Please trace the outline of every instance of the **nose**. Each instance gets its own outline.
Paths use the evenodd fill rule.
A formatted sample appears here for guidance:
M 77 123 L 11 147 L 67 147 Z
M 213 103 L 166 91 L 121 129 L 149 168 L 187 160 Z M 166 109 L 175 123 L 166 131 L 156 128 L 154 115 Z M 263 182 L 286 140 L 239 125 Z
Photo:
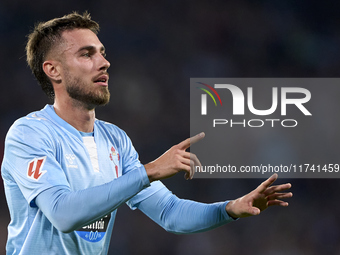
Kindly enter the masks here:
M 110 67 L 110 62 L 101 54 L 100 55 L 100 68 L 98 69 L 103 70 L 107 71 L 106 70 Z

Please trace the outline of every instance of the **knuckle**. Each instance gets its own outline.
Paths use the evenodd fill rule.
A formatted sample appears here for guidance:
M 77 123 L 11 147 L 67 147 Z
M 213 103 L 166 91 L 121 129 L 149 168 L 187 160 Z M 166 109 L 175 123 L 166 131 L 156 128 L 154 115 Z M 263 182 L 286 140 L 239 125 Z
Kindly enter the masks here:
M 175 152 L 177 147 L 176 146 L 172 146 L 169 150 L 169 151 L 174 152 Z
M 180 161 L 176 161 L 175 164 L 175 168 L 177 169 L 181 169 L 183 167 L 181 162 Z
M 180 162 L 181 158 L 182 157 L 178 154 L 175 154 L 175 160 L 176 162 Z
M 173 147 L 172 149 L 173 149 L 174 154 L 178 155 L 180 151 L 181 150 L 177 147 Z

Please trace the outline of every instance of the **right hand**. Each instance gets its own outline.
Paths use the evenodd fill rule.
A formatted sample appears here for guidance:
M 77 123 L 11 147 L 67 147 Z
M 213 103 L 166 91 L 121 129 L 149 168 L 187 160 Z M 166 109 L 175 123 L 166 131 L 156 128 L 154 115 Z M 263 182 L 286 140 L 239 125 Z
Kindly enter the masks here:
M 259 214 L 270 206 L 281 206 L 285 207 L 289 205 L 287 202 L 280 200 L 283 199 L 289 198 L 293 196 L 292 192 L 282 193 L 282 191 L 285 191 L 291 188 L 291 184 L 289 183 L 271 186 L 277 180 L 278 176 L 277 174 L 273 174 L 273 175 L 263 182 L 255 189 L 249 193 L 235 200 L 230 201 L 226 206 L 226 210 L 229 215 L 234 218 L 253 216 Z
M 201 133 L 196 135 L 183 141 L 180 143 L 172 147 L 157 159 L 145 165 L 145 168 L 150 181 L 150 182 L 163 179 L 168 178 L 176 174 L 181 171 L 185 171 L 185 179 L 192 179 L 195 171 L 196 166 L 202 166 L 195 154 L 186 151 L 191 145 L 199 141 L 205 137 L 204 131 Z

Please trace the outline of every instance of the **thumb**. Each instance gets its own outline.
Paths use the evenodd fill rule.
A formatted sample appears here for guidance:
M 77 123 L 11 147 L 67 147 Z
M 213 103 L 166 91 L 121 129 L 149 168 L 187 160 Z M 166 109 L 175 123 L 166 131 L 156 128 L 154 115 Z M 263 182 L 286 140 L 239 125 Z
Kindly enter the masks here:
M 260 213 L 260 209 L 256 207 L 252 207 L 249 209 L 249 213 L 254 216 L 261 214 Z

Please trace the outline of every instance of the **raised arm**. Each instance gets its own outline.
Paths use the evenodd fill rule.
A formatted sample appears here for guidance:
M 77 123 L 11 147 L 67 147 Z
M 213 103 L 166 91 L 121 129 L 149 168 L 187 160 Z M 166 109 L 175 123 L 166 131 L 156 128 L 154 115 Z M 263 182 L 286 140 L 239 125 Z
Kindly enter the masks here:
M 135 207 L 139 209 L 150 218 L 166 230 L 166 231 L 177 234 L 188 234 L 206 231 L 210 230 L 234 220 L 226 212 L 225 207 L 228 202 L 209 203 L 209 204 L 184 199 L 180 199 L 169 191 L 166 187 L 164 187 L 144 200 L 134 205 Z
M 270 206 L 274 205 L 285 206 L 289 204 L 280 199 L 292 197 L 292 193 L 280 193 L 292 187 L 289 183 L 275 186 L 271 186 L 273 182 L 277 179 L 276 173 L 258 186 L 255 190 L 244 196 L 235 200 L 215 203 L 210 204 L 181 199 L 174 195 L 165 187 L 144 200 L 139 202 L 134 206 L 142 211 L 149 217 L 169 232 L 180 234 L 187 234 L 205 231 L 218 227 L 241 217 L 256 215 Z
M 159 158 L 145 166 L 141 166 L 106 184 L 78 191 L 72 191 L 66 186 L 56 186 L 45 190 L 38 195 L 35 200 L 37 205 L 56 228 L 63 232 L 70 232 L 110 213 L 117 208 L 150 185 L 150 180 L 152 181 L 169 177 L 180 171 L 185 171 L 187 178 L 192 177 L 194 165 L 200 164 L 197 157 L 185 151 L 190 145 L 198 141 L 204 137 L 204 133 L 201 133 L 174 146 Z
M 112 212 L 132 197 L 142 190 L 150 185 L 146 174 L 145 173 L 144 167 L 141 167 L 105 184 L 77 191 L 71 191 L 67 186 L 55 186 L 43 191 L 36 197 L 35 202 L 49 220 L 57 229 L 65 233 L 71 232 L 100 218 Z

